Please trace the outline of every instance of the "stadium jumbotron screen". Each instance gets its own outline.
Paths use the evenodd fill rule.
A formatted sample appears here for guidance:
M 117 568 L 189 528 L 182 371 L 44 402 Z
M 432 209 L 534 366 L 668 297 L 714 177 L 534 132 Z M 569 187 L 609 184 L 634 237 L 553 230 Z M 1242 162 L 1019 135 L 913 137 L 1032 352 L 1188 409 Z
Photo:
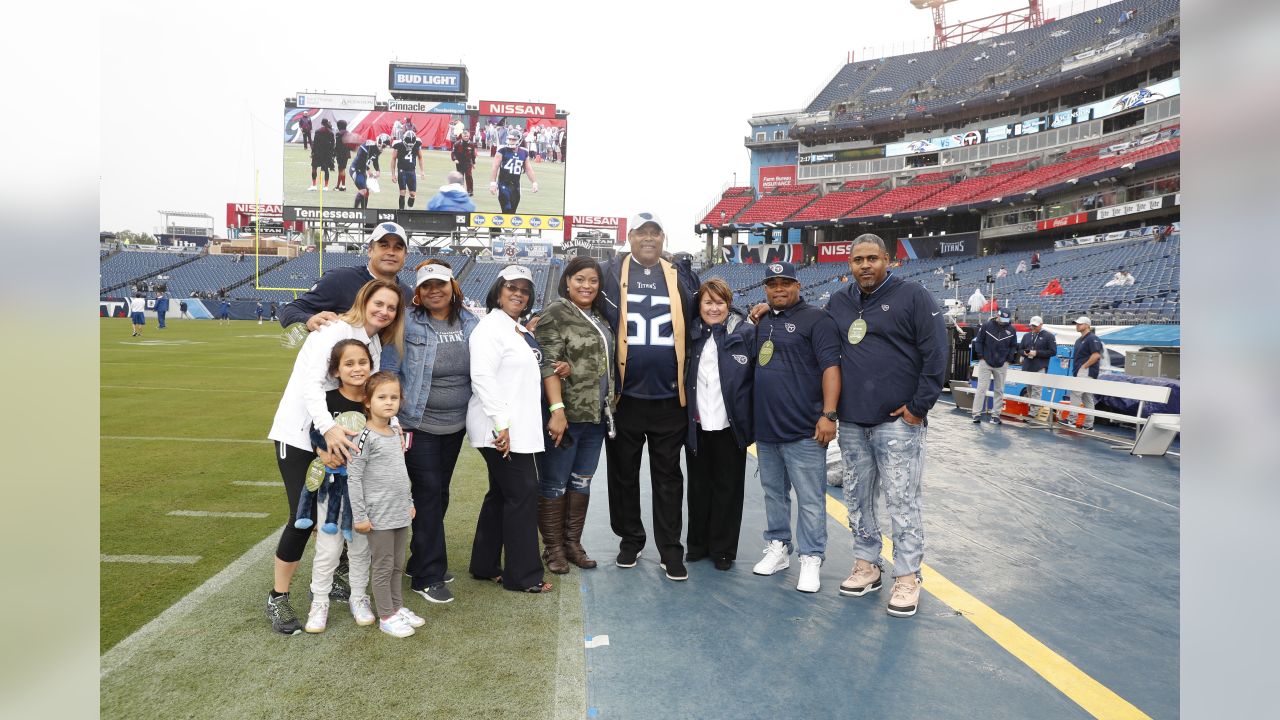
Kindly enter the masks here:
M 400 209 L 400 186 L 416 191 L 416 201 L 404 210 L 426 210 L 431 198 L 444 183 L 449 172 L 465 168 L 464 135 L 474 150 L 470 188 L 477 213 L 564 215 L 566 120 L 509 116 L 465 116 L 452 113 L 322 108 L 298 108 L 287 104 L 284 110 L 283 205 L 316 206 L 322 204 L 327 207 L 356 207 L 360 188 L 367 189 L 367 208 Z M 421 147 L 406 144 L 407 133 L 412 132 Z M 491 191 L 491 180 L 497 178 L 496 192 Z M 324 170 L 329 168 L 327 189 Z

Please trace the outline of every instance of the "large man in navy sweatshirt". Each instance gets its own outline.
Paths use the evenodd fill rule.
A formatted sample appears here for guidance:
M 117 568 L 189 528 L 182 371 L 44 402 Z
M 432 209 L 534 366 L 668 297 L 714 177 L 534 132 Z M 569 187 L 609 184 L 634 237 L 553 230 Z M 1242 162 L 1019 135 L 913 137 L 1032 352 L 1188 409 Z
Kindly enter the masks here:
M 925 449 L 926 417 L 941 392 L 947 357 L 946 332 L 941 309 L 926 288 L 888 273 L 889 256 L 883 239 L 866 233 L 852 241 L 849 265 L 855 281 L 833 294 L 826 309 L 840 330 L 842 356 L 838 438 L 845 469 L 844 495 L 853 536 L 855 562 L 850 575 L 840 586 L 841 595 L 860 596 L 880 588 L 884 561 L 880 556 L 882 542 L 874 498 L 882 488 L 892 524 L 894 585 L 887 608 L 889 615 L 908 617 L 915 614 L 919 597 L 919 577 L 924 541 L 920 499 Z
M 341 267 L 328 270 L 308 292 L 280 308 L 278 315 L 280 324 L 286 328 L 295 323 L 305 322 L 309 331 L 314 331 L 326 324 L 337 320 L 339 315 L 350 308 L 359 289 L 375 277 L 396 281 L 398 274 L 405 264 L 407 249 L 407 233 L 399 224 L 392 222 L 378 223 L 369 239 L 368 250 L 369 262 L 363 267 Z M 413 291 L 404 282 L 399 282 L 406 304 L 412 301 Z

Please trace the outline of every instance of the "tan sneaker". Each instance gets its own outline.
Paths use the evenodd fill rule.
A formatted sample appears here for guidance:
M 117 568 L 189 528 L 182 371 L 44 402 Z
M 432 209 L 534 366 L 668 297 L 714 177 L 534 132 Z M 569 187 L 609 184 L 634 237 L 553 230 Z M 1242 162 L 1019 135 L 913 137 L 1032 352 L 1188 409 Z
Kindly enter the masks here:
M 839 586 L 839 594 L 847 596 L 861 596 L 881 588 L 882 584 L 881 577 L 881 568 L 877 565 L 861 560 L 857 560 L 854 565 L 848 578 Z
M 911 617 L 917 612 L 920 590 L 920 582 L 910 576 L 895 578 L 890 600 L 887 607 L 888 614 L 897 617 Z

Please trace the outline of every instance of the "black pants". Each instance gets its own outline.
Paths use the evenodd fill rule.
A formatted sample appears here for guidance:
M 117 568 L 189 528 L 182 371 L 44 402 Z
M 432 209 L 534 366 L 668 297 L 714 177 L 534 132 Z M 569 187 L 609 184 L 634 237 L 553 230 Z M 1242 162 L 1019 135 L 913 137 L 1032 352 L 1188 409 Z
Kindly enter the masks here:
M 707 555 L 714 559 L 735 560 L 743 512 L 746 450 L 738 446 L 732 427 L 717 431 L 705 431 L 698 427 L 697 432 L 697 454 L 686 449 L 685 455 L 688 472 L 688 491 L 689 523 L 687 541 L 689 554 L 694 557 Z
M 646 536 L 641 517 L 639 476 L 643 449 L 647 439 L 652 492 L 653 535 L 660 561 L 682 560 L 681 530 L 684 488 L 679 461 L 687 426 L 686 412 L 677 399 L 649 400 L 623 396 L 615 416 L 616 437 L 606 441 L 607 475 L 611 529 L 620 539 L 620 550 L 638 552 L 645 546 Z
M 416 512 L 412 525 L 409 557 L 406 567 L 408 574 L 412 576 L 412 589 L 419 590 L 443 581 L 447 565 L 447 553 L 444 528 L 444 519 L 449 501 L 449 486 L 466 430 L 444 435 L 415 430 L 405 432 L 409 447 L 404 456 L 411 482 L 411 492 Z
M 543 566 L 539 551 L 537 516 L 538 478 L 535 454 L 511 453 L 506 460 L 498 450 L 488 447 L 479 449 L 488 467 L 489 489 L 484 498 L 477 521 L 469 572 L 475 577 L 490 578 L 501 575 L 504 589 L 523 591 L 543 583 Z
M 308 467 L 317 456 L 314 452 L 303 450 L 277 441 L 274 444 L 278 466 L 283 480 L 289 506 L 289 514 L 277 546 L 276 557 L 285 562 L 298 562 L 302 557 L 307 542 L 313 533 L 312 529 L 301 530 L 293 526 Z M 310 515 L 314 525 L 316 518 L 316 507 L 313 503 Z

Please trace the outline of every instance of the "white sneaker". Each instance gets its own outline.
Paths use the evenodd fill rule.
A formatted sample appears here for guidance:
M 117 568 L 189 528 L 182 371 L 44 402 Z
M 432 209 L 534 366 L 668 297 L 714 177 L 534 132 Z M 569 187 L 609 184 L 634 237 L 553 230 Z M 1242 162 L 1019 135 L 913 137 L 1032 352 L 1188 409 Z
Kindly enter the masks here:
M 318 188 L 314 185 L 312 185 L 308 188 L 308 192 L 315 192 Z
M 398 615 L 406 621 L 412 628 L 418 628 L 422 627 L 426 624 L 426 620 L 416 614 L 406 607 L 403 607 L 398 611 Z
M 360 598 L 353 598 L 350 602 L 350 610 L 358 626 L 369 626 L 375 623 L 377 619 L 373 612 L 370 599 L 367 595 Z
M 765 557 L 753 567 L 753 573 L 758 575 L 767 576 L 788 568 L 789 564 L 789 554 L 785 545 L 781 541 L 771 540 L 763 552 Z
M 320 601 L 316 600 L 311 603 L 307 621 L 303 629 L 308 633 L 322 633 L 327 627 L 327 621 L 329 609 L 329 603 L 326 601 Z
M 796 589 L 801 592 L 812 593 L 818 592 L 820 588 L 820 568 L 822 564 L 822 557 L 811 555 L 801 555 L 799 559 L 800 567 L 800 574 Z
M 414 635 L 415 631 L 401 615 L 395 614 L 388 619 L 380 621 L 379 626 L 381 631 L 395 637 L 402 638 L 408 637 Z

